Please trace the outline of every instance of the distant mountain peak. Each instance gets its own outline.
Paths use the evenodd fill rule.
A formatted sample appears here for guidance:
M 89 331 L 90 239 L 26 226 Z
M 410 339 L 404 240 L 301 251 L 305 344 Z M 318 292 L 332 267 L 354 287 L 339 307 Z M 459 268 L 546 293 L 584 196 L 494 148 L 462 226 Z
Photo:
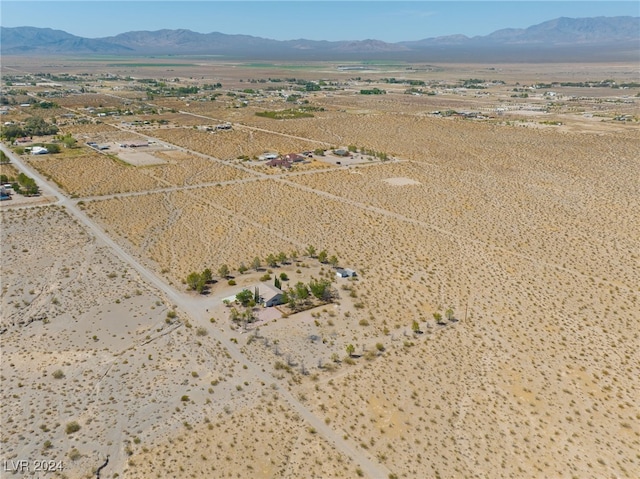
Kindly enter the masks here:
M 391 57 L 411 61 L 524 61 L 554 61 L 560 57 L 576 61 L 626 59 L 639 59 L 638 34 L 640 30 L 640 17 L 607 17 L 575 18 L 561 17 L 525 28 L 505 28 L 484 36 L 467 37 L 461 34 L 427 38 L 423 40 L 390 43 L 374 39 L 343 41 L 315 41 L 302 39 L 281 41 L 245 35 L 231 35 L 215 32 L 204 34 L 185 29 L 165 29 L 153 31 L 132 31 L 109 37 L 96 39 L 82 38 L 60 30 L 30 27 L 1 28 L 1 55 L 17 55 L 86 54 L 90 53 L 144 55 L 155 54 L 214 54 L 239 58 L 264 58 L 360 60 Z

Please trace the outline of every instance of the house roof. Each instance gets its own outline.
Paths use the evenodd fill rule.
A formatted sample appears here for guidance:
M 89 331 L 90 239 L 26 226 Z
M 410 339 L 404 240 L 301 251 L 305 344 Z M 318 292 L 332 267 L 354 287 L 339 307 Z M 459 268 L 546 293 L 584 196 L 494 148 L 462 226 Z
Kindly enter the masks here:
M 286 168 L 290 168 L 292 165 L 290 161 L 282 159 L 273 159 L 264 164 L 271 167 L 273 167 L 280 166 Z
M 270 284 L 262 282 L 258 287 L 259 294 L 265 302 L 272 298 L 278 295 L 283 294 L 282 290 Z
M 291 154 L 284 155 L 283 159 L 295 162 L 299 162 L 304 160 L 306 158 L 305 157 L 296 153 L 289 153 Z

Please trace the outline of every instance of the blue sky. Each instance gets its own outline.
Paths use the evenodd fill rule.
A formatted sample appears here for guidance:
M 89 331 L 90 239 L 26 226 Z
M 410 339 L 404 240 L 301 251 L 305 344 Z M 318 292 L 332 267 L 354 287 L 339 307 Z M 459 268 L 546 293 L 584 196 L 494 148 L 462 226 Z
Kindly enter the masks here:
M 25 26 L 46 27 L 63 30 L 74 35 L 92 38 L 103 37 L 134 30 L 150 30 L 183 28 L 202 33 L 219 32 L 230 34 L 245 34 L 281 40 L 303 38 L 315 40 L 360 40 L 370 38 L 391 42 L 462 33 L 469 36 L 485 35 L 502 28 L 523 28 L 562 16 L 570 17 L 617 16 L 623 15 L 640 16 L 640 1 L 439 1 L 304 1 L 159 1 L 92 0 L 62 1 L 1 0 L 0 5 L 1 25 L 6 27 Z

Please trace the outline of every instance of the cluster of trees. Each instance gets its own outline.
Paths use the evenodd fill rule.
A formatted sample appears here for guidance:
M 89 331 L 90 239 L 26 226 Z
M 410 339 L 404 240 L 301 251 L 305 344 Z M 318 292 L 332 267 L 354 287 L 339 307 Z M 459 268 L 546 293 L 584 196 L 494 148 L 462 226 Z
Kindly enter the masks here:
M 324 250 L 317 252 L 316 248 L 312 245 L 310 245 L 306 248 L 305 252 L 307 256 L 313 258 L 317 258 L 319 262 L 325 264 L 329 264 L 333 267 L 338 267 L 338 260 L 337 256 L 333 255 L 329 256 L 328 251 Z
M 375 95 L 384 94 L 388 93 L 384 90 L 376 88 L 372 88 L 374 89 L 362 89 L 360 90 L 360 94 L 365 95 Z
M 434 96 L 438 93 L 432 90 L 425 90 L 427 91 L 423 90 L 425 89 L 412 87 L 405 90 L 404 94 L 410 95 L 408 94 L 425 94 L 429 96 Z
M 50 101 L 43 100 L 43 101 L 31 103 L 33 108 L 48 109 L 59 108 L 59 106 L 57 103 Z
M 21 126 L 16 124 L 3 127 L 2 132 L 2 137 L 11 143 L 17 138 L 28 136 L 36 136 L 53 135 L 57 134 L 59 130 L 56 125 L 47 123 L 42 117 L 28 117 Z
M 79 81 L 83 80 L 79 76 L 71 75 L 67 73 L 55 74 L 40 72 L 34 74 L 35 77 L 41 78 L 45 78 L 55 82 L 75 81 Z M 81 74 L 79 75 L 86 76 L 86 74 Z
M 77 145 L 77 140 L 69 133 L 62 135 L 58 135 L 56 136 L 56 140 L 60 142 L 67 148 L 73 148 Z
M 282 251 L 276 254 L 272 253 L 268 254 L 264 260 L 257 256 L 250 262 L 248 266 L 242 261 L 236 270 L 242 275 L 249 270 L 260 271 L 264 264 L 270 268 L 274 268 L 288 264 L 293 261 L 298 261 L 299 256 L 299 252 L 295 250 L 288 254 Z M 184 281 L 189 290 L 197 291 L 202 294 L 206 291 L 208 285 L 213 282 L 213 274 L 210 268 L 206 268 L 200 273 L 195 271 L 190 273 Z M 338 259 L 336 255 L 331 255 L 325 250 L 318 251 L 314 246 L 309 245 L 304 252 L 309 258 L 317 258 L 318 261 L 324 264 L 329 264 L 333 267 L 338 267 Z M 217 271 L 219 278 L 228 279 L 231 275 L 231 270 L 227 264 L 222 264 Z M 320 298 L 325 296 L 324 290 L 316 290 L 320 296 L 312 292 L 313 295 Z M 279 276 L 282 281 L 288 280 L 287 274 L 283 273 Z M 280 288 L 281 285 L 280 280 L 276 279 L 276 287 Z M 314 289 L 318 286 L 314 284 Z
M 424 81 L 422 80 L 397 79 L 392 77 L 393 78 L 382 78 L 381 80 L 386 83 L 393 84 L 407 84 L 411 86 L 424 86 L 426 85 Z
M 201 294 L 205 293 L 207 290 L 207 286 L 213 281 L 213 277 L 212 272 L 208 267 L 200 273 L 194 271 L 189 274 L 186 279 L 186 283 L 189 290 L 194 290 Z
M 155 85 L 158 88 L 147 88 L 146 91 L 148 99 L 152 99 L 156 96 L 171 97 L 177 97 L 195 94 L 199 93 L 199 88 L 197 86 L 181 87 L 171 87 L 167 88 L 165 83 L 162 82 Z
M 382 152 L 378 152 L 374 150 L 363 147 L 358 148 L 354 145 L 348 145 L 348 151 L 354 153 L 359 151 L 361 154 L 375 157 L 385 161 L 388 159 L 387 153 Z
M 454 309 L 450 306 L 445 312 L 443 317 L 442 313 L 438 312 L 433 312 L 433 317 L 437 324 L 442 325 L 446 324 L 447 321 L 451 322 L 456 321 Z M 412 325 L 412 331 L 416 334 L 422 334 L 418 320 L 413 320 Z
M 314 298 L 322 302 L 329 302 L 334 298 L 335 292 L 332 287 L 330 281 L 326 279 L 318 279 L 312 278 L 308 284 L 301 282 L 296 283 L 294 286 L 285 291 L 283 301 L 294 311 L 299 311 L 304 309 L 313 303 Z
M 23 173 L 19 173 L 17 178 L 17 182 L 12 184 L 12 188 L 16 193 L 21 194 L 27 196 L 37 195 L 39 191 L 38 187 L 34 179 L 29 177 Z
M 447 323 L 443 320 L 445 319 L 448 321 L 454 321 L 455 319 L 455 313 L 452 307 L 449 307 L 445 312 L 444 319 L 443 316 L 440 312 L 435 312 L 434 311 L 433 316 L 437 324 L 443 324 Z
M 258 304 L 260 300 L 258 288 L 256 287 L 252 293 L 250 290 L 245 289 L 236 295 L 236 300 L 244 309 L 240 310 L 234 306 L 231 307 L 230 316 L 231 321 L 237 323 L 242 322 L 244 328 L 246 328 L 247 323 L 253 322 L 255 318 L 253 308 Z

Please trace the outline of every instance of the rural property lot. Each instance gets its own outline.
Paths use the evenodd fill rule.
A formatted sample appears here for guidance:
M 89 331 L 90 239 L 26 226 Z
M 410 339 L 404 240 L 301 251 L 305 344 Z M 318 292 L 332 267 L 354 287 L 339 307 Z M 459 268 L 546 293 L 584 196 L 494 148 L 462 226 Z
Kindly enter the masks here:
M 183 97 L 144 93 L 152 74 L 162 79 L 167 68 L 143 66 L 110 67 L 114 77 L 95 83 L 95 93 L 60 96 L 56 115 L 73 111 L 76 117 L 61 119 L 61 133 L 70 133 L 81 145 L 50 155 L 20 157 L 63 191 L 56 205 L 19 208 L 3 205 L 2 375 L 12 386 L 3 390 L 2 415 L 28 427 L 3 431 L 4 458 L 36 457 L 65 458 L 67 478 L 88 477 L 109 453 L 108 477 L 443 477 L 637 477 L 640 473 L 637 399 L 640 393 L 640 288 L 640 165 L 637 154 L 638 119 L 632 115 L 640 88 L 579 87 L 536 88 L 531 83 L 608 79 L 605 68 L 559 72 L 556 65 L 445 66 L 370 65 L 371 71 L 348 72 L 326 62 L 292 71 L 284 68 L 202 62 L 171 67 L 174 84 L 192 87 L 222 81 L 223 87 Z M 270 320 L 237 324 L 223 298 L 284 274 L 283 290 L 315 278 L 330 278 L 336 301 L 293 314 L 288 306 L 259 312 Z M 313 163 L 273 169 L 252 158 L 267 152 L 290 153 L 351 146 L 363 163 L 335 165 L 338 157 L 314 155 Z M 309 245 L 336 257 L 339 266 L 357 271 L 357 277 L 337 279 L 333 267 L 305 253 Z M 203 295 L 187 290 L 186 277 L 209 267 L 214 277 Z M 272 119 L 255 113 L 309 107 L 314 117 Z M 610 65 L 618 82 L 628 81 L 635 69 L 627 65 Z M 386 82 L 391 77 L 426 81 L 421 92 L 409 91 L 410 83 Z M 149 140 L 153 147 L 119 149 L 113 144 Z M 486 78 L 483 88 L 463 88 L 463 78 Z M 288 261 L 265 267 L 266 256 L 285 252 Z M 95 151 L 86 142 L 111 143 L 110 150 Z M 99 117 L 85 108 L 123 110 Z M 384 88 L 387 94 L 363 95 L 361 88 Z M 16 122 L 27 116 L 21 109 L 5 115 Z M 222 122 L 231 122 L 231 130 L 205 131 Z M 321 90 L 306 91 L 308 81 L 323 82 Z M 223 263 L 231 269 L 227 278 L 216 274 Z M 128 79 L 135 67 L 145 82 Z M 158 164 L 125 157 L 132 152 Z M 392 160 L 370 159 L 384 153 Z M 263 266 L 250 268 L 256 256 Z M 18 171 L 3 165 L 2 174 Z

